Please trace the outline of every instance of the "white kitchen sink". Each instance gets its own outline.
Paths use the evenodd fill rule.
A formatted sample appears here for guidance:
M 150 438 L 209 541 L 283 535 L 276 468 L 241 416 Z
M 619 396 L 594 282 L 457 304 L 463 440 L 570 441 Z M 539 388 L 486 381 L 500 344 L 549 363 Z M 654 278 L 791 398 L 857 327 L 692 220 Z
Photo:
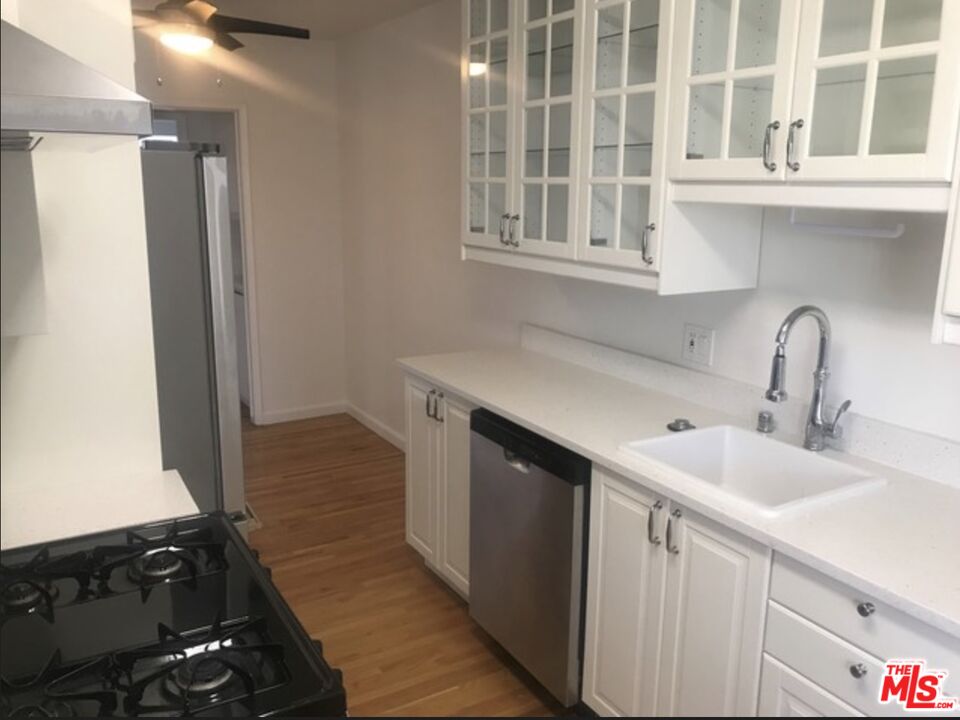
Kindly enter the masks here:
M 629 443 L 622 446 L 623 451 L 667 467 L 748 505 L 765 515 L 775 517 L 787 512 L 868 492 L 884 484 L 884 480 L 847 465 L 753 432 L 730 426 L 719 426 Z

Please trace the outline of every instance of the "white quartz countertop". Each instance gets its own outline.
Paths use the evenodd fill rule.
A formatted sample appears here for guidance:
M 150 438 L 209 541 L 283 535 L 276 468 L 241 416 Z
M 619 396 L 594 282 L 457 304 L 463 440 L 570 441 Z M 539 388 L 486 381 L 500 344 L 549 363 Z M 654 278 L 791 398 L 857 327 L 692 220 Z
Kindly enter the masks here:
M 4 483 L 0 510 L 0 545 L 4 550 L 38 543 L 49 542 L 70 537 L 197 514 L 199 510 L 178 472 L 173 471 L 106 477 L 90 476 L 68 482 L 59 477 L 56 483 L 41 481 L 15 485 Z
M 954 636 L 960 637 L 960 490 L 839 452 L 827 451 L 829 457 L 864 468 L 887 480 L 886 485 L 870 493 L 773 519 L 764 517 L 735 500 L 723 501 L 702 484 L 619 450 L 622 443 L 668 434 L 665 424 L 678 416 L 690 419 L 696 426 L 743 425 L 737 419 L 706 407 L 576 365 L 525 350 L 466 352 L 401 359 L 402 368 L 554 441 L 670 499 L 738 531 Z

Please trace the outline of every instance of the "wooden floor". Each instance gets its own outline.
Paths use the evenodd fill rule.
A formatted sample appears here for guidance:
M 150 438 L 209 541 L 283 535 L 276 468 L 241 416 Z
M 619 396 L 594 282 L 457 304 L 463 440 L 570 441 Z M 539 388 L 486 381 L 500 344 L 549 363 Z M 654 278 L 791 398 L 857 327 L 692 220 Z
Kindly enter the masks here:
M 248 500 L 264 526 L 251 534 L 251 544 L 261 552 L 261 561 L 273 569 L 273 579 L 309 633 L 323 642 L 327 661 L 343 670 L 351 715 L 502 715 L 554 715 L 561 709 L 470 620 L 465 603 L 429 572 L 418 555 L 404 541 L 404 454 L 345 414 L 330 417 L 259 428 L 244 424 L 244 451 Z

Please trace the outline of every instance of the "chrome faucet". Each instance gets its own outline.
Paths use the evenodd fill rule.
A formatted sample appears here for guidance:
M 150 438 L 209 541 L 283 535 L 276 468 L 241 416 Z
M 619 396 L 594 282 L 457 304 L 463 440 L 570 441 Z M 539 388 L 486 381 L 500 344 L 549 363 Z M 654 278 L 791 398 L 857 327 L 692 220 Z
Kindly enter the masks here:
M 826 438 L 839 439 L 842 435 L 842 429 L 839 424 L 841 418 L 851 405 L 851 400 L 844 401 L 832 422 L 824 421 L 824 402 L 827 381 L 829 377 L 829 356 L 831 336 L 831 327 L 827 316 L 820 308 L 808 305 L 799 307 L 788 315 L 780 327 L 776 339 L 776 350 L 773 360 L 769 387 L 765 394 L 766 399 L 777 403 L 782 402 L 788 398 L 785 389 L 786 345 L 792 330 L 797 321 L 808 316 L 816 320 L 819 330 L 819 344 L 816 368 L 813 375 L 814 379 L 813 395 L 805 428 L 804 448 L 814 451 L 822 451 L 826 446 Z

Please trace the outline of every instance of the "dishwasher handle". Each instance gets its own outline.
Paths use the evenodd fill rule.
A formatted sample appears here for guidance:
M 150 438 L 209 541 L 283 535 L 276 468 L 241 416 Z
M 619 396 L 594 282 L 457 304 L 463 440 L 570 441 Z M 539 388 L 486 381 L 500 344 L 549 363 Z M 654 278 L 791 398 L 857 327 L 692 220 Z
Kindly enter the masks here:
M 530 461 L 504 447 L 503 452 L 505 462 L 514 469 L 525 474 L 530 474 Z

